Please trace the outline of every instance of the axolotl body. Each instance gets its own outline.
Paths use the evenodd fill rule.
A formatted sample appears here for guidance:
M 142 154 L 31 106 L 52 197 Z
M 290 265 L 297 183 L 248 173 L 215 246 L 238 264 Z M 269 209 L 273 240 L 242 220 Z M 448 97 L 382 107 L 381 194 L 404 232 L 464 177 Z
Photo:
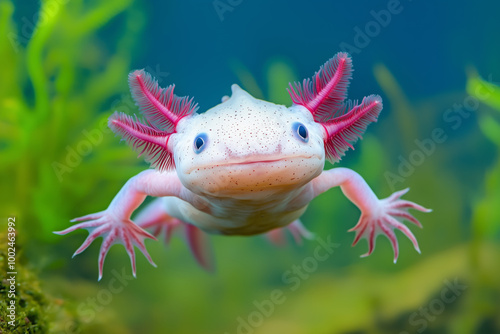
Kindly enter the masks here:
M 381 97 L 374 95 L 366 96 L 361 103 L 346 101 L 347 89 L 352 71 L 352 59 L 346 53 L 340 53 L 326 62 L 312 78 L 290 86 L 289 91 L 294 104 L 290 107 L 258 100 L 236 85 L 232 85 L 232 95 L 223 97 L 222 103 L 203 113 L 196 113 L 197 106 L 192 99 L 175 95 L 173 85 L 162 89 L 148 73 L 141 70 L 133 72 L 128 76 L 132 94 L 146 122 L 116 111 L 109 119 L 110 128 L 121 136 L 149 162 L 153 168 L 140 173 L 129 180 L 119 192 L 105 211 L 73 219 L 81 222 L 57 234 L 65 234 L 78 229 L 86 229 L 91 233 L 74 255 L 81 253 L 98 237 L 103 236 L 99 257 L 99 280 L 102 276 L 104 259 L 110 247 L 116 243 L 122 243 L 130 257 L 134 276 L 136 271 L 134 245 L 154 264 L 143 243 L 146 238 L 157 239 L 147 229 L 157 236 L 164 233 L 167 241 L 174 229 L 181 228 L 185 231 L 189 245 L 195 257 L 203 267 L 212 267 L 207 245 L 206 233 L 225 235 L 252 235 L 268 233 L 272 240 L 278 240 L 287 228 L 297 239 L 312 236 L 299 220 L 313 198 L 333 187 L 340 186 L 342 191 L 361 211 L 361 216 L 356 226 L 349 231 L 356 231 L 354 246 L 361 237 L 368 240 L 369 249 L 365 256 L 371 254 L 378 234 L 386 234 L 394 249 L 394 262 L 398 256 L 398 244 L 394 230 L 399 229 L 412 241 L 415 248 L 419 252 L 417 241 L 407 226 L 401 222 L 405 219 L 421 227 L 417 219 L 407 212 L 411 208 L 423 211 L 431 211 L 416 204 L 400 198 L 408 189 L 397 192 L 385 199 L 378 199 L 360 175 L 348 168 L 335 168 L 324 171 L 325 159 L 336 163 L 364 132 L 369 123 L 376 121 L 382 107 Z M 134 210 L 145 200 L 146 196 L 158 197 L 139 213 L 134 224 L 130 218 Z

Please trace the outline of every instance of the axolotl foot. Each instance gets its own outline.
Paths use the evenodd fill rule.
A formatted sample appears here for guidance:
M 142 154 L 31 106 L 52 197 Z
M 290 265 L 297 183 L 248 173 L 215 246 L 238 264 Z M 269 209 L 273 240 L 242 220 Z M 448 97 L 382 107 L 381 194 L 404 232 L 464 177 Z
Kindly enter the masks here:
M 287 229 L 291 234 L 296 244 L 301 245 L 303 240 L 306 239 L 310 240 L 315 238 L 315 235 L 311 232 L 304 226 L 300 220 L 296 220 L 289 225 L 284 227 L 271 230 L 266 235 L 270 241 L 274 244 L 278 246 L 282 246 L 286 244 L 287 241 L 286 234 Z
M 84 251 L 96 238 L 103 237 L 103 241 L 100 249 L 98 261 L 99 271 L 99 281 L 103 276 L 103 266 L 105 258 L 111 246 L 117 243 L 123 244 L 130 258 L 131 262 L 132 270 L 134 277 L 136 276 L 136 263 L 134 246 L 140 249 L 151 264 L 156 267 L 144 244 L 145 239 L 150 239 L 157 240 L 155 237 L 138 226 L 128 219 L 119 219 L 106 211 L 100 212 L 73 219 L 72 222 L 84 221 L 65 230 L 53 233 L 63 235 L 72 232 L 78 229 L 86 229 L 90 233 L 84 242 L 76 251 L 73 256 L 77 255 Z
M 366 257 L 372 253 L 375 247 L 375 243 L 376 237 L 380 234 L 385 234 L 390 241 L 394 251 L 394 262 L 396 262 L 398 257 L 399 251 L 398 242 L 393 229 L 397 229 L 404 233 L 412 242 L 416 250 L 420 253 L 420 250 L 416 238 L 407 226 L 402 223 L 403 220 L 407 220 L 413 223 L 419 227 L 423 227 L 420 222 L 408 212 L 409 208 L 424 212 L 430 212 L 432 211 L 412 202 L 400 199 L 400 197 L 409 191 L 409 188 L 393 193 L 391 196 L 378 201 L 379 206 L 368 214 L 363 213 L 360 218 L 356 226 L 348 231 L 355 231 L 356 235 L 353 244 L 354 247 L 361 238 L 366 238 L 369 246 L 368 252 L 361 256 Z

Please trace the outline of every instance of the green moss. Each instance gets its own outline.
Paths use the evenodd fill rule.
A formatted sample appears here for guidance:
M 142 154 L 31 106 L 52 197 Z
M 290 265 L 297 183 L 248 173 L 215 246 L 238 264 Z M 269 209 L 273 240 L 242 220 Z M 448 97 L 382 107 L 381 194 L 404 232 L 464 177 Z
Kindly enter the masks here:
M 6 233 L 0 233 L 0 267 L 2 271 L 2 276 L 0 282 L 0 333 L 7 333 L 25 334 L 36 333 L 53 333 L 52 328 L 64 326 L 56 323 L 64 324 L 75 324 L 79 322 L 77 316 L 66 309 L 66 306 L 62 300 L 54 298 L 46 294 L 43 290 L 40 282 L 36 274 L 28 268 L 22 255 L 22 249 L 16 243 L 16 256 L 15 271 L 18 274 L 5 276 L 4 273 L 10 272 L 7 267 L 8 251 L 6 242 L 7 238 Z M 11 291 L 11 277 L 15 277 L 15 295 L 13 296 Z M 10 309 L 11 301 L 15 302 L 14 320 Z

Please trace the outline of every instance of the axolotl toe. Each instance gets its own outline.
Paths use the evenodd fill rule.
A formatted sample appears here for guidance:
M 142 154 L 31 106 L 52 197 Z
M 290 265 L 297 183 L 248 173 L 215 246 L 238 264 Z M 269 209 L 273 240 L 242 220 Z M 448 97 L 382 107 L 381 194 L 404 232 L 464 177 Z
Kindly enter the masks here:
M 419 252 L 416 238 L 402 221 L 407 220 L 421 227 L 418 220 L 408 213 L 408 208 L 426 212 L 431 210 L 400 198 L 407 190 L 399 191 L 384 199 L 378 199 L 360 175 L 348 168 L 335 168 L 324 171 L 325 159 L 335 164 L 361 136 L 371 122 L 375 122 L 382 109 L 382 99 L 377 95 L 370 95 L 358 103 L 347 100 L 347 89 L 352 72 L 352 60 L 346 53 L 339 53 L 324 64 L 312 78 L 299 83 L 290 84 L 289 91 L 293 104 L 289 107 L 257 99 L 236 85 L 231 86 L 232 96 L 222 98 L 222 103 L 202 113 L 197 113 L 198 108 L 191 98 L 174 95 L 174 85 L 163 88 L 144 70 L 133 71 L 129 76 L 131 93 L 145 121 L 116 111 L 109 119 L 109 126 L 151 164 L 152 168 L 133 176 L 117 194 L 105 211 L 73 219 L 79 223 L 59 233 L 64 234 L 80 229 L 86 229 L 91 233 L 74 255 L 81 253 L 98 237 L 103 237 L 99 258 L 99 278 L 102 277 L 104 259 L 110 247 L 116 243 L 122 243 L 130 257 L 134 276 L 136 271 L 134 246 L 139 248 L 154 266 L 144 244 L 145 239 L 163 235 L 167 242 L 174 231 L 182 228 L 195 258 L 205 269 L 212 266 L 206 234 L 232 235 L 253 235 L 267 233 L 272 240 L 278 240 L 287 229 L 298 240 L 312 237 L 299 219 L 314 198 L 333 187 L 340 186 L 341 190 L 361 211 L 361 216 L 356 226 L 350 230 L 356 232 L 353 246 L 362 238 L 368 239 L 368 251 L 364 256 L 371 254 L 378 234 L 385 234 L 393 245 L 395 262 L 398 256 L 398 243 L 394 230 L 398 229 L 408 237 Z M 134 222 L 129 218 L 147 196 L 158 197 L 139 213 Z

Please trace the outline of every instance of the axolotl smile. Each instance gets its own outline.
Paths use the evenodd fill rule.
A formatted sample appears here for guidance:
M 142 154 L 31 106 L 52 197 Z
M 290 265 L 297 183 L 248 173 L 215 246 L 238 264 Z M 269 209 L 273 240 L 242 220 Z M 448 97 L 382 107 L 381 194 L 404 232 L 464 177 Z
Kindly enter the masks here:
M 249 191 L 253 193 L 264 193 L 285 191 L 291 186 L 306 184 L 321 173 L 325 160 L 323 140 L 318 134 L 322 134 L 322 128 L 314 121 L 309 112 L 300 106 L 287 107 L 256 99 L 236 85 L 232 85 L 232 98 L 225 98 L 224 102 L 205 112 L 197 115 L 187 123 L 179 122 L 178 131 L 172 139 L 175 154 L 174 158 L 179 178 L 185 187 L 197 194 L 209 194 L 213 196 L 247 196 Z

